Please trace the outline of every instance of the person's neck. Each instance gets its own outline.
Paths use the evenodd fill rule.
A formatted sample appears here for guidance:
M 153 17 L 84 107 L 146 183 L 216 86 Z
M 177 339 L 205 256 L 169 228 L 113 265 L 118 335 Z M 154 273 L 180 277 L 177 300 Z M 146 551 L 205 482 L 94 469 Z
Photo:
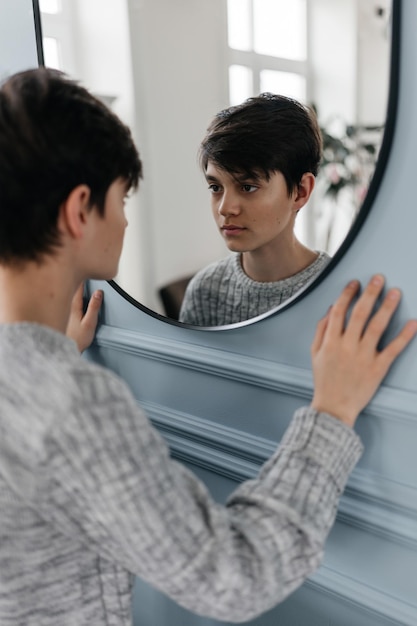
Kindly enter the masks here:
M 290 277 L 304 270 L 318 258 L 318 253 L 306 247 L 295 239 L 288 244 L 278 247 L 265 247 L 260 250 L 244 252 L 241 255 L 241 262 L 242 268 L 246 275 L 253 280 L 259 282 L 276 282 Z
M 0 265 L 0 323 L 33 322 L 48 326 L 61 332 L 65 333 L 69 317 L 72 298 L 79 284 L 71 271 L 64 271 L 63 264 L 49 256 L 45 261 L 39 264 L 32 262 L 26 262 L 18 266 Z

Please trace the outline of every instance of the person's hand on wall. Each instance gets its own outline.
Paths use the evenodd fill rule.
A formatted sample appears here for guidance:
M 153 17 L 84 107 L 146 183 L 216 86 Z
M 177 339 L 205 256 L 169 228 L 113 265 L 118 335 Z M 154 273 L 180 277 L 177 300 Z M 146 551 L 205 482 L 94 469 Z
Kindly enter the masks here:
M 98 319 L 99 312 L 103 299 L 103 292 L 99 290 L 94 291 L 90 298 L 86 311 L 84 313 L 83 300 L 83 294 L 84 286 L 82 283 L 75 294 L 72 302 L 70 316 L 66 332 L 67 336 L 75 340 L 81 353 L 89 347 L 93 340 L 95 335 Z
M 384 277 L 376 274 L 371 280 L 353 307 L 349 320 L 346 322 L 347 311 L 359 289 L 359 281 L 353 281 L 347 285 L 340 296 L 324 318 L 319 322 L 311 348 L 315 389 L 311 406 L 319 411 L 328 413 L 339 419 L 348 425 L 353 426 L 359 414 L 372 398 L 393 362 L 409 343 L 417 331 L 417 320 L 409 320 L 398 335 L 382 350 L 378 350 L 378 345 L 400 301 L 401 295 L 399 289 L 390 289 L 375 313 L 371 315 L 384 286 Z

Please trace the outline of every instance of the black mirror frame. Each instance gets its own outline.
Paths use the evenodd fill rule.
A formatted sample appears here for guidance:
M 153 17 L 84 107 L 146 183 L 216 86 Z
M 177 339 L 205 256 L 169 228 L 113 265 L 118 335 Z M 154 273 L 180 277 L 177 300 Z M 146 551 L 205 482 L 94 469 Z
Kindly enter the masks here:
M 34 16 L 35 32 L 36 43 L 38 62 L 38 66 L 44 66 L 44 58 L 42 38 L 42 30 L 40 10 L 39 4 L 39 0 L 32 0 L 33 16 Z

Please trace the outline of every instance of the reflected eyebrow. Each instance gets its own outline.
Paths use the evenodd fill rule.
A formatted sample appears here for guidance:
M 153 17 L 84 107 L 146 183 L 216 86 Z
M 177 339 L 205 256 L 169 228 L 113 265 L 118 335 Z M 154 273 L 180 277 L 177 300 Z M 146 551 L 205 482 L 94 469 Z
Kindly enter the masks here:
M 260 184 L 258 183 L 262 180 L 261 177 L 254 175 L 240 174 L 242 175 L 237 175 L 233 177 L 235 181 L 239 184 L 244 184 L 255 183 Z
M 219 181 L 215 176 L 211 175 L 205 175 L 205 177 L 207 182 L 212 182 L 219 183 Z
M 234 175 L 231 174 L 231 178 L 235 181 L 235 183 L 239 185 L 248 184 L 259 184 L 263 180 L 264 180 L 262 176 L 254 174 L 250 175 L 249 173 L 237 173 Z M 205 178 L 208 183 L 214 183 L 220 185 L 222 184 L 216 176 L 208 174 L 205 174 Z

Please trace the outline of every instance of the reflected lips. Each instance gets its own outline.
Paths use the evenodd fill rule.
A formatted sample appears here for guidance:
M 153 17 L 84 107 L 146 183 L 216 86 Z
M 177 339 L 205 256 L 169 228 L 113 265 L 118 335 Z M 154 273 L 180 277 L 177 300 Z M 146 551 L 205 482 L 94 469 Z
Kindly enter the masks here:
M 226 236 L 235 236 L 241 234 L 245 229 L 245 228 L 234 225 L 230 225 L 226 226 L 223 226 L 222 229 L 221 229 Z

